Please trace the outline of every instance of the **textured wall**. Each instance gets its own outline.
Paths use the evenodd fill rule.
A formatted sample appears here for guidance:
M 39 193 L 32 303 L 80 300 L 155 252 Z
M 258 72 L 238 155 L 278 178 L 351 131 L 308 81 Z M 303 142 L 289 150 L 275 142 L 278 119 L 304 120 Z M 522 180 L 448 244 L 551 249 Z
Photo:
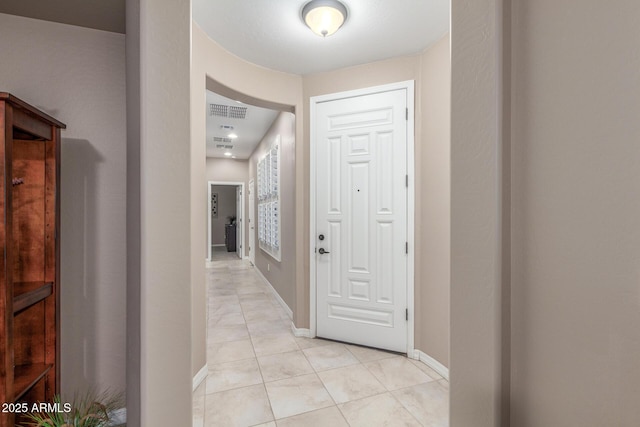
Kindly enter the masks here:
M 131 425 L 151 426 L 170 425 L 178 426 L 191 423 L 191 407 L 192 376 L 204 365 L 204 339 L 197 340 L 198 325 L 204 330 L 204 324 L 197 325 L 192 316 L 193 304 L 204 300 L 193 292 L 197 282 L 204 284 L 204 267 L 201 276 L 191 276 L 193 232 L 193 189 L 191 172 L 190 127 L 191 9 L 190 1 L 173 1 L 131 0 L 127 2 L 128 11 L 133 3 L 139 4 L 139 21 L 131 22 L 136 16 L 127 15 L 127 45 L 132 47 L 139 42 L 140 55 L 130 61 L 139 60 L 139 70 L 128 62 L 127 74 L 139 72 L 139 87 L 135 86 L 136 76 L 127 76 L 132 85 L 126 90 L 140 94 L 127 99 L 128 122 L 139 120 L 139 135 L 134 133 L 136 123 L 132 123 L 129 143 L 139 152 L 139 164 L 131 163 L 127 171 L 139 180 L 140 211 L 131 210 L 127 220 L 139 224 L 138 230 L 132 227 L 129 231 L 140 236 L 139 253 L 131 254 L 139 264 L 140 282 L 128 284 L 134 289 L 139 283 L 140 353 L 130 352 L 128 360 L 139 363 L 140 370 L 133 366 L 133 375 L 140 373 L 140 407 L 127 407 L 141 415 Z
M 126 277 L 124 269 L 126 262 L 126 231 L 125 41 L 124 35 L 0 14 L 0 49 L 4 58 L 0 63 L 0 90 L 10 92 L 67 124 L 67 128 L 62 134 L 61 225 L 61 379 L 62 391 L 69 394 L 90 384 L 125 391 L 125 337 Z
M 512 170 L 513 260 L 512 271 L 512 412 L 511 425 L 519 427 L 548 426 L 640 426 L 640 201 L 640 26 L 640 2 L 633 0 L 602 2 L 594 0 L 520 0 L 513 2 L 513 99 Z
M 421 182 L 416 187 L 416 200 L 419 228 L 416 232 L 418 242 L 415 265 L 417 270 L 416 293 L 416 347 L 445 366 L 449 366 L 450 322 L 449 310 L 450 306 L 450 190 L 450 125 L 451 85 L 450 40 L 448 34 L 421 55 L 418 93 L 420 132 L 419 147 L 416 151 L 416 180 Z
M 450 423 L 452 427 L 487 427 L 500 425 L 501 343 L 501 208 L 502 198 L 500 189 L 501 173 L 500 109 L 498 102 L 501 96 L 500 33 L 502 1 L 498 0 L 452 0 L 451 51 L 452 70 L 451 125 L 451 268 Z

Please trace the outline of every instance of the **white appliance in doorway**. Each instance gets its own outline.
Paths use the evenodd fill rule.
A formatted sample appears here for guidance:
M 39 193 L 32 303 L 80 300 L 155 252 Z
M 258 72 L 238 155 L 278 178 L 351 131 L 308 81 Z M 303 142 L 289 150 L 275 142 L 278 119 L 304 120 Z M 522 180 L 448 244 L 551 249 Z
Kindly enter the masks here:
M 413 81 L 311 98 L 312 133 L 311 162 L 312 166 L 311 187 L 311 232 L 312 334 L 322 337 L 379 348 L 408 353 L 413 352 L 413 262 L 409 252 L 413 245 L 413 199 L 409 187 L 413 174 Z

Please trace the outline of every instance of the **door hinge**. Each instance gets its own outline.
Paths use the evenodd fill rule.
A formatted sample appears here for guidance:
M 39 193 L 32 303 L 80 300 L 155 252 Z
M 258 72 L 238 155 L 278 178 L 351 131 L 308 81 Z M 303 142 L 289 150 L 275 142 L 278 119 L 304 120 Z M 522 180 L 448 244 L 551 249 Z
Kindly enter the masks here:
M 408 120 L 409 113 L 408 108 L 406 108 L 406 118 L 407 122 Z
M 405 184 L 408 189 L 409 180 L 408 179 L 408 173 L 406 176 Z
M 408 242 L 406 242 L 405 245 L 405 251 L 407 255 L 408 253 Z
M 408 307 L 406 310 L 406 321 L 408 321 Z

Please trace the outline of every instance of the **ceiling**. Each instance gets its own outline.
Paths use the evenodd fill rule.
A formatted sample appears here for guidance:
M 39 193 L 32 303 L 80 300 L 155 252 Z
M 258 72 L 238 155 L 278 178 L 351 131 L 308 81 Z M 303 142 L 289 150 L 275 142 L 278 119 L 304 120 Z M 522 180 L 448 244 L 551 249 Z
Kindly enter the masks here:
M 228 51 L 250 62 L 272 69 L 297 74 L 306 75 L 421 52 L 449 31 L 449 18 L 450 0 L 342 0 L 349 11 L 349 16 L 343 27 L 334 35 L 324 38 L 315 35 L 306 27 L 301 18 L 301 9 L 309 0 L 239 0 L 227 1 L 193 0 L 193 18 L 208 35 Z
M 272 124 L 279 112 L 274 110 L 258 107 L 232 100 L 207 90 L 206 95 L 207 108 L 206 133 L 206 147 L 207 157 L 225 158 L 248 159 Z M 245 118 L 231 118 L 227 116 L 241 115 L 245 113 Z M 215 111 L 216 115 L 211 114 L 211 104 L 216 105 Z M 228 138 L 230 133 L 237 134 L 237 139 Z M 232 130 L 223 128 L 220 126 L 233 126 Z M 216 147 L 217 145 L 232 146 L 232 148 Z M 230 152 L 233 156 L 225 156 L 224 152 Z M 224 140 L 214 141 L 216 137 Z
M 304 75 L 420 52 L 449 31 L 449 18 L 450 0 L 343 0 L 349 12 L 349 17 L 343 27 L 335 34 L 324 39 L 312 33 L 302 21 L 299 13 L 308 0 L 192 0 L 194 21 L 213 39 L 230 52 L 248 61 L 271 69 Z M 4 13 L 121 33 L 125 33 L 125 0 L 0 0 L 0 13 Z

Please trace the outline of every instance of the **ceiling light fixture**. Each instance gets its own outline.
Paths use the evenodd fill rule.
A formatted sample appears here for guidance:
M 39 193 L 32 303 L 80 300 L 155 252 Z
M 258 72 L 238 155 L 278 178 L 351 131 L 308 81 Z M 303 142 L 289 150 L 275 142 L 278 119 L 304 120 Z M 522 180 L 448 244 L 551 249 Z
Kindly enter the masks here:
M 227 138 L 235 139 L 239 137 L 235 134 L 235 133 L 231 133 L 227 135 L 229 137 Z
M 345 5 L 337 0 L 312 0 L 303 7 L 302 12 L 302 18 L 306 25 L 315 33 L 320 36 L 325 37 L 332 35 L 343 25 L 347 18 L 348 14 Z
M 224 155 L 226 156 L 230 156 L 233 154 L 230 152 L 225 152 Z

